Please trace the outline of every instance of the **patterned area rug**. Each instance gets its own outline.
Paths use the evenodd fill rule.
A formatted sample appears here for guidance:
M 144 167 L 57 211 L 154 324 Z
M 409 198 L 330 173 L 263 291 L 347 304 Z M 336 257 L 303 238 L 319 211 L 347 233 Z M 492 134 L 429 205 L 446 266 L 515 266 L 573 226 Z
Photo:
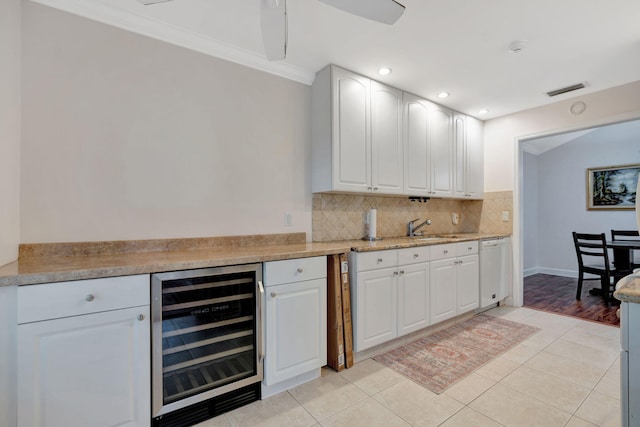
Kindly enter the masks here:
M 479 314 L 470 319 L 375 357 L 374 359 L 435 393 L 439 394 L 475 370 L 529 337 L 540 329 L 538 328 L 498 318 L 484 314 Z

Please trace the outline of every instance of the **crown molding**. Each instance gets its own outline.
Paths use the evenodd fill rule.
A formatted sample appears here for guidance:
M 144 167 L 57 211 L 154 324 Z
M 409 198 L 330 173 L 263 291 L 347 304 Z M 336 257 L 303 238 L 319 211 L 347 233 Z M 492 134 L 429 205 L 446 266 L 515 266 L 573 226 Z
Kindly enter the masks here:
M 118 9 L 100 2 L 84 0 L 31 0 L 31 1 L 109 25 L 212 56 L 275 75 L 307 85 L 311 85 L 315 77 L 315 73 L 286 63 L 269 61 L 264 57 L 253 52 L 230 45 L 159 21 L 124 10 Z

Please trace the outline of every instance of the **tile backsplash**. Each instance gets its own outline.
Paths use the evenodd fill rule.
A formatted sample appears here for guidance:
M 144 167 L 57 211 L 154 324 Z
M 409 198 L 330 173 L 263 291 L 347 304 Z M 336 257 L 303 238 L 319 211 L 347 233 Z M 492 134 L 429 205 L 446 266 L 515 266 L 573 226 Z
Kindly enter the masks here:
M 513 196 L 511 191 L 484 193 L 484 200 L 432 199 L 425 203 L 411 201 L 406 197 L 392 197 L 361 195 L 320 193 L 313 195 L 312 229 L 314 242 L 359 239 L 366 235 L 365 219 L 368 209 L 373 208 L 377 209 L 377 237 L 396 237 L 406 235 L 408 221 L 418 218 L 422 221 L 428 218 L 432 221 L 431 225 L 422 228 L 425 234 L 458 233 L 491 233 L 512 234 L 512 216 Z M 459 214 L 459 221 L 457 225 L 452 224 L 452 213 Z M 503 214 L 506 210 L 508 214 L 508 221 L 503 221 Z

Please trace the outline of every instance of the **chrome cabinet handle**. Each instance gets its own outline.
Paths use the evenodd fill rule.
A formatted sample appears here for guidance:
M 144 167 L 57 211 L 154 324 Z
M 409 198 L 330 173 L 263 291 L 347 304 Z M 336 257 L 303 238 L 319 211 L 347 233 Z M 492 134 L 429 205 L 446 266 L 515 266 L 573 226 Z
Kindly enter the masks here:
M 264 287 L 262 281 L 258 281 L 257 285 L 258 287 L 258 316 L 259 322 L 257 322 L 259 331 L 258 329 L 257 333 L 259 354 L 258 355 L 259 362 L 262 362 L 265 356 L 262 323 L 263 319 L 264 291 Z
M 297 267 L 297 272 L 300 273 L 304 272 L 303 271 L 303 269 L 299 267 L 298 269 Z
M 86 294 L 85 300 L 89 302 L 93 301 L 95 298 L 96 297 L 92 294 L 88 294 L 87 296 Z

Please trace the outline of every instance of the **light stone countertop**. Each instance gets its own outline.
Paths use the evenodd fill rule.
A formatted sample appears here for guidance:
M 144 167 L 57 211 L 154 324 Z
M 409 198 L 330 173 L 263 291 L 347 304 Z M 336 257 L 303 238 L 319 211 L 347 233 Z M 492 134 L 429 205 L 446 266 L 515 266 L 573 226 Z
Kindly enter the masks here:
M 291 234 L 202 238 L 93 242 L 29 244 L 21 245 L 19 259 L 0 268 L 0 286 L 26 285 L 44 283 L 193 269 L 338 254 L 354 250 L 360 252 L 432 245 L 507 236 L 503 234 L 462 233 L 454 235 L 443 235 L 437 240 L 423 240 L 419 237 L 399 237 L 370 242 L 358 240 L 307 243 L 303 232 Z
M 614 293 L 614 297 L 621 301 L 625 302 L 629 302 L 633 303 L 640 304 L 640 269 L 636 269 L 633 274 L 626 276 L 619 281 L 616 286 L 616 290 Z

